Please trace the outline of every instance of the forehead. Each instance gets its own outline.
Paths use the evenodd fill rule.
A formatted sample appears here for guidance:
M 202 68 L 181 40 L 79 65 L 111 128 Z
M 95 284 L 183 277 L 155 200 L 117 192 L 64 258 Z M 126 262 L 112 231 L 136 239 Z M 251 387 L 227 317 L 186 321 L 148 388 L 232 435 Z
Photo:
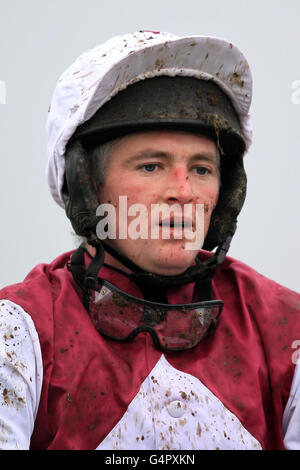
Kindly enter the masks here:
M 203 135 L 182 131 L 165 130 L 163 131 L 151 131 L 134 133 L 126 136 L 119 139 L 113 150 L 112 154 L 116 155 L 119 158 L 132 156 L 131 155 L 140 153 L 149 149 L 160 152 L 164 152 L 174 156 L 179 155 L 190 156 L 196 154 L 211 155 L 212 157 L 216 157 L 217 151 L 216 145 L 214 141 Z

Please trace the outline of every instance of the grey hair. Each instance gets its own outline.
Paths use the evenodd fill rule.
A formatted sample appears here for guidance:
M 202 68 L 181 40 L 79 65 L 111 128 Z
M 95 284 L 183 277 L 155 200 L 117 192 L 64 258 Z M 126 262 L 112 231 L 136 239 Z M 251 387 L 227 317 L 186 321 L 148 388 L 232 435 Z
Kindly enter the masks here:
M 112 151 L 115 145 L 119 142 L 120 138 L 116 138 L 105 143 L 97 146 L 88 152 L 88 156 L 90 171 L 91 178 L 97 193 L 104 182 L 107 170 L 108 164 L 108 158 Z M 72 232 L 74 243 L 76 247 L 83 243 L 87 243 L 87 238 Z
M 97 192 L 101 186 L 104 182 L 107 170 L 108 164 L 108 158 L 112 151 L 114 147 L 120 140 L 120 138 L 116 138 L 105 143 L 99 145 L 90 151 L 88 156 L 90 165 L 91 176 Z

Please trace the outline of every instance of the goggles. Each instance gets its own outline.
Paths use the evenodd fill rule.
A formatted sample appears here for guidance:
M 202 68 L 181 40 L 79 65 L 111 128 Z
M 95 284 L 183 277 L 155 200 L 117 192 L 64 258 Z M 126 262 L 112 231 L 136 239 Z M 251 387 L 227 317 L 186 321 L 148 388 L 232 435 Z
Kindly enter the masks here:
M 222 310 L 223 301 L 215 300 L 185 304 L 167 304 L 157 303 L 135 297 L 124 292 L 106 280 L 101 280 L 101 287 L 98 291 L 91 290 L 88 311 L 95 328 L 105 337 L 123 342 L 132 340 L 140 332 L 149 332 L 156 347 L 162 350 L 169 350 L 173 351 L 189 349 L 197 345 L 216 322 Z

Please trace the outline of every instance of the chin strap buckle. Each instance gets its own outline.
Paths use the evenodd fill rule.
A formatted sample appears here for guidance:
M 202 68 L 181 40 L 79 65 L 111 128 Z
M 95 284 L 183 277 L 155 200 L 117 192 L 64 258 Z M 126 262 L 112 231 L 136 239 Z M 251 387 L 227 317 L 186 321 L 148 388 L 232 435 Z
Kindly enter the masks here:
M 91 275 L 89 276 L 85 276 L 84 283 L 85 288 L 90 289 L 97 291 L 99 286 L 98 280 L 97 276 L 95 279 L 95 277 Z
M 231 232 L 229 232 L 226 238 L 222 244 L 219 247 L 216 252 L 216 259 L 217 265 L 221 264 L 225 259 L 227 253 L 229 249 L 231 241 L 233 237 L 233 233 Z

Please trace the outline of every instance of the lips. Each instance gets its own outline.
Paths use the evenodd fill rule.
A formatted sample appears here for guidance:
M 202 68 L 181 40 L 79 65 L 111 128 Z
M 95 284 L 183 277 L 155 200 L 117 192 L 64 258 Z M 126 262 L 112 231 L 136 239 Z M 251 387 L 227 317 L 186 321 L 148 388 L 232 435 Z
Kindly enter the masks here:
M 172 216 L 161 220 L 158 224 L 162 227 L 178 228 L 182 229 L 184 228 L 188 229 L 192 229 L 193 227 L 193 223 L 192 219 L 180 216 L 181 217 Z
M 186 238 L 190 239 L 192 235 L 193 223 L 192 219 L 186 217 L 180 216 L 181 217 L 172 216 L 164 218 L 158 224 L 160 228 L 162 237 L 164 239 L 169 239 L 174 240 L 172 239 L 182 240 Z

